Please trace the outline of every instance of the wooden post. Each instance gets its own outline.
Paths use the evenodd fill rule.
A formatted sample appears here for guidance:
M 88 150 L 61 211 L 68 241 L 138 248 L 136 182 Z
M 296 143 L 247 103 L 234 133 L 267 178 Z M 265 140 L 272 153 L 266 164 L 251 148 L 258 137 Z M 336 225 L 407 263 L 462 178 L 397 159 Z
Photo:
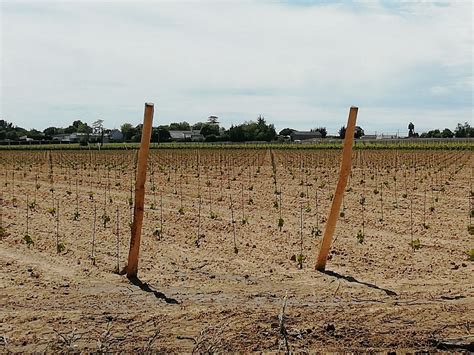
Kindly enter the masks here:
M 145 191 L 144 187 L 146 180 L 147 161 L 151 136 L 154 108 L 153 103 L 145 103 L 144 122 L 142 130 L 141 142 L 138 157 L 138 162 L 135 189 L 134 216 L 131 231 L 130 247 L 126 272 L 129 279 L 137 278 L 138 266 L 138 261 L 142 226 L 144 210 L 144 203 Z
M 321 271 L 325 270 L 326 263 L 339 214 L 344 192 L 351 169 L 352 153 L 352 149 L 354 138 L 355 127 L 358 109 L 357 107 L 352 106 L 350 109 L 344 142 L 343 152 L 343 156 L 339 178 L 335 193 L 333 199 L 322 242 L 316 265 L 316 270 Z

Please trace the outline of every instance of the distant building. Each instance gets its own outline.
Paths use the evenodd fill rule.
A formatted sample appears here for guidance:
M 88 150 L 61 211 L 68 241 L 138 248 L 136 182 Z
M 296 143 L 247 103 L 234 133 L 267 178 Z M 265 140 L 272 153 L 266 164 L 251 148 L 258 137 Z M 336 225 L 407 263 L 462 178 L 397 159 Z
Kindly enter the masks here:
M 377 139 L 397 139 L 399 138 L 397 134 L 383 134 L 383 133 L 379 135 L 378 134 Z
M 75 133 L 67 134 L 58 134 L 53 136 L 52 139 L 54 141 L 66 143 L 76 143 L 82 141 L 99 141 L 101 138 L 101 134 L 88 133 L 84 133 L 74 132 Z M 109 141 L 109 135 L 105 134 L 103 138 L 103 143 L 108 143 Z
M 297 140 L 299 141 L 311 139 L 315 139 L 322 138 L 322 136 L 321 132 L 317 131 L 295 131 L 290 134 L 290 136 L 292 141 L 296 141 Z
M 68 142 L 72 141 L 70 139 L 71 134 L 56 134 L 58 135 L 54 135 L 52 138 L 53 141 L 64 142 Z
M 19 140 L 21 141 L 30 142 L 34 140 L 32 138 L 28 138 L 26 135 L 24 136 L 19 137 Z
M 380 138 L 378 136 L 374 134 L 375 135 L 365 135 L 361 137 L 361 140 L 375 140 Z
M 76 133 L 71 133 L 69 137 L 70 142 L 78 142 L 82 140 L 87 140 L 89 135 L 90 138 L 90 135 L 86 133 L 80 133 L 74 132 Z
M 171 138 L 171 140 L 178 141 L 204 141 L 204 137 L 200 132 L 200 130 L 171 130 L 169 131 Z
M 108 134 L 108 136 L 111 141 L 118 142 L 122 142 L 124 137 L 122 132 L 121 131 L 117 129 L 112 129 Z
M 370 135 L 372 134 L 362 136 L 360 139 L 363 140 L 373 140 L 392 139 L 396 139 L 400 138 L 396 135 L 398 134 L 390 134 L 378 133 L 380 134 L 376 134 Z

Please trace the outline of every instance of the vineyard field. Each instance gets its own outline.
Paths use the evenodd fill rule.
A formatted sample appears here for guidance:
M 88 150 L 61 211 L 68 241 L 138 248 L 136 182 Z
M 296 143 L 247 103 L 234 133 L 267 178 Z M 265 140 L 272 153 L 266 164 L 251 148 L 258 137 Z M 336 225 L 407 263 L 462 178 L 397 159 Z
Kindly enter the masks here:
M 358 149 L 353 152 L 353 164 L 325 273 L 315 271 L 316 258 L 339 174 L 341 149 L 274 149 L 270 146 L 264 148 L 216 149 L 151 149 L 148 162 L 145 207 L 139 266 L 140 288 L 119 273 L 127 262 L 132 217 L 137 150 L 0 150 L 0 302 L 0 343 L 4 342 L 2 350 L 17 352 L 69 351 L 237 352 L 285 350 L 285 333 L 290 351 L 433 351 L 440 348 L 441 340 L 463 338 L 472 333 L 473 306 L 474 158 L 473 149 Z M 283 326 L 279 317 L 286 302 Z

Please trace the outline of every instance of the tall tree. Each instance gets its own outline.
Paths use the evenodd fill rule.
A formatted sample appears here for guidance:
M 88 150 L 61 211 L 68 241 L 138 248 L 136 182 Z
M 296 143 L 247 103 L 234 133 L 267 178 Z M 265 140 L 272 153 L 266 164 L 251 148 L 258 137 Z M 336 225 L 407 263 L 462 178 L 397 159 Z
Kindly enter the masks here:
M 215 116 L 212 115 L 208 117 L 208 123 L 212 125 L 214 125 L 219 124 L 218 119 L 218 118 L 219 117 Z
M 414 128 L 415 128 L 413 123 L 411 121 L 408 126 L 409 133 L 408 134 L 409 137 L 413 137 L 414 135 Z
M 163 125 L 157 127 L 153 127 L 151 140 L 153 143 L 157 143 L 170 141 L 171 138 L 168 127 L 169 126 Z
M 354 138 L 358 139 L 365 135 L 365 133 L 363 129 L 359 126 L 356 126 L 355 129 L 354 134 Z
M 134 126 L 132 124 L 128 123 L 125 123 L 121 125 L 121 131 L 124 137 L 124 141 L 131 141 L 132 138 L 135 134 L 136 136 L 136 130 Z
M 103 123 L 104 121 L 101 119 L 97 119 L 92 125 L 93 129 L 93 133 L 100 135 L 100 139 L 99 143 L 101 148 L 103 145 L 104 130 Z
M 340 128 L 338 133 L 340 138 L 343 139 L 345 138 L 346 128 L 347 127 L 343 126 Z
M 459 122 L 455 130 L 455 137 L 457 138 L 461 138 L 474 137 L 474 128 L 471 127 L 468 123 L 469 122 L 465 122 L 464 125 L 460 123 Z

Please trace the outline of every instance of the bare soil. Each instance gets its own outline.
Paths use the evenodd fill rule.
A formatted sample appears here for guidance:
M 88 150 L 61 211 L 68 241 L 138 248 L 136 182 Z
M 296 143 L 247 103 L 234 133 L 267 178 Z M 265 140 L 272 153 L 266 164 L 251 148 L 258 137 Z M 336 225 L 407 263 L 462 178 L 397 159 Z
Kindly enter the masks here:
M 279 318 L 287 294 L 284 323 L 291 352 L 369 351 L 421 351 L 454 350 L 439 343 L 457 339 L 472 346 L 474 310 L 473 264 L 465 253 L 474 247 L 469 230 L 469 195 L 472 182 L 473 152 L 403 153 L 415 159 L 405 167 L 393 167 L 393 153 L 382 151 L 365 153 L 365 160 L 355 159 L 353 174 L 344 199 L 344 214 L 340 217 L 326 273 L 314 271 L 316 258 L 325 220 L 337 180 L 340 152 L 305 152 L 303 169 L 296 152 L 275 152 L 276 185 L 269 151 L 203 152 L 202 167 L 192 166 L 196 152 L 153 152 L 149 174 L 139 270 L 141 286 L 116 273 L 117 259 L 121 270 L 126 264 L 130 234 L 130 185 L 133 169 L 133 152 L 93 153 L 100 157 L 95 170 L 86 164 L 90 157 L 84 153 L 64 152 L 54 155 L 52 186 L 47 153 L 0 153 L 1 167 L 3 233 L 0 244 L 0 352 L 85 351 L 221 352 L 286 351 Z M 91 257 L 94 214 L 96 207 L 95 266 Z M 278 227 L 280 197 L 274 191 L 281 192 L 283 226 L 281 232 Z M 364 241 L 360 244 L 355 235 L 362 227 L 364 213 Z M 230 165 L 219 165 L 219 155 L 232 158 Z M 305 257 L 302 270 L 295 259 L 300 253 Z M 415 251 L 409 243 L 419 238 L 421 247 Z M 28 232 L 34 244 L 28 245 L 23 238 Z M 104 213 L 111 218 L 105 227 L 101 218 Z M 175 171 L 177 161 L 189 162 Z M 65 247 L 57 254 L 57 240 Z M 231 221 L 230 195 L 235 222 Z M 404 186 L 404 171 L 409 181 Z M 396 176 L 398 191 L 393 188 Z M 76 208 L 80 215 L 74 220 Z

